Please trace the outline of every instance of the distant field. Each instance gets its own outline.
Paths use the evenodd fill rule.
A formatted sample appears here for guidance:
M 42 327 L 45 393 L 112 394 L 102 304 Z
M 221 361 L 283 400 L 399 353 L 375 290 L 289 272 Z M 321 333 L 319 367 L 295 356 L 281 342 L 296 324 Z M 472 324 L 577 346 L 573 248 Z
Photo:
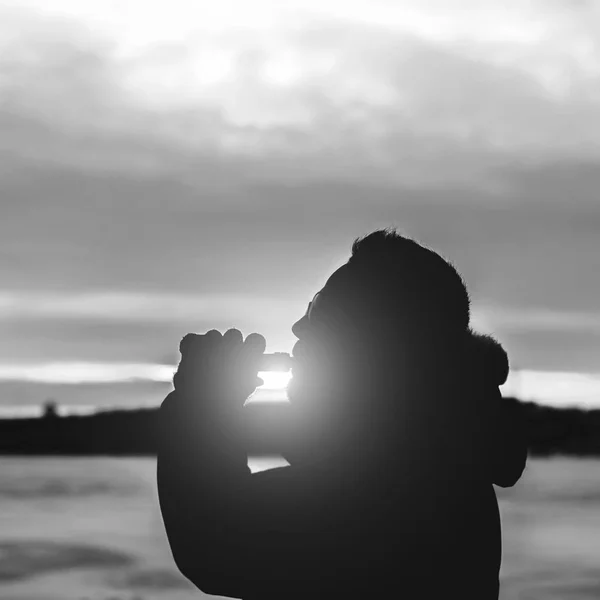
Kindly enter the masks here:
M 164 535 L 155 492 L 155 461 L 151 459 L 33 459 L 1 458 L 0 466 L 0 598 L 7 600 L 152 600 L 156 599 L 189 600 L 202 595 L 175 570 Z M 504 529 L 504 561 L 502 575 L 502 600 L 591 600 L 600 597 L 598 569 L 600 562 L 600 460 L 553 459 L 548 461 L 532 460 L 522 481 L 512 490 L 498 490 Z

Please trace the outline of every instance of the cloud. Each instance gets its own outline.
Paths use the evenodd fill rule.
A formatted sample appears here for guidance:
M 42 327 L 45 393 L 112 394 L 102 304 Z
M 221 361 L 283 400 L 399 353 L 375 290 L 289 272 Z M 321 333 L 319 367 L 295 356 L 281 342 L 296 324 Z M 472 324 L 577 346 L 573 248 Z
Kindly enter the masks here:
M 244 312 L 251 315 L 268 303 L 271 311 L 277 311 L 277 300 L 267 297 L 261 298 L 256 295 L 230 294 L 205 294 L 196 296 L 164 293 L 147 294 L 131 292 L 118 292 L 48 293 L 43 292 L 30 294 L 0 293 L 0 319 L 32 319 L 93 320 L 121 322 L 185 322 L 206 318 L 244 316 Z
M 492 308 L 479 309 L 474 316 L 476 322 L 485 327 L 485 323 L 493 322 L 494 326 L 505 330 L 528 331 L 542 331 L 590 333 L 600 335 L 600 312 L 586 314 L 581 312 L 552 310 L 544 307 L 525 307 L 511 310 L 501 306 Z
M 495 331 L 508 352 L 511 368 L 576 373 L 600 373 L 600 336 L 594 332 L 542 330 L 528 330 L 516 331 L 512 329 L 505 330 L 499 328 Z
M 25 407 L 38 406 L 48 399 L 53 398 L 66 407 L 77 407 L 80 411 L 82 407 L 123 408 L 155 407 L 159 405 L 173 388 L 171 384 L 164 382 L 142 381 L 133 381 L 105 383 L 84 383 L 76 385 L 69 383 L 56 383 L 8 380 L 10 381 L 0 381 L 0 395 L 3 404 L 24 410 Z
M 559 2 L 372 2 L 280 4 L 261 2 L 249 8 L 226 2 L 210 10 L 191 3 L 127 3 L 127 10 L 114 10 L 108 2 L 26 1 L 18 11 L 0 3 L 0 196 L 4 212 L 0 227 L 0 314 L 4 314 L 0 360 L 162 363 L 188 329 L 236 326 L 265 333 L 276 349 L 290 350 L 290 328 L 329 273 L 347 258 L 353 238 L 379 226 L 397 225 L 456 262 L 490 328 L 501 333 L 519 362 L 537 368 L 591 369 L 597 356 L 596 318 L 599 287 L 595 277 L 600 211 L 596 202 L 598 146 L 598 40 L 594 6 Z M 232 18 L 245 27 L 232 30 Z
M 89 169 L 143 173 L 181 172 L 201 161 L 215 165 L 214 152 L 230 161 L 237 157 L 243 169 L 257 167 L 252 158 L 268 158 L 260 175 L 273 177 L 272 160 L 281 156 L 303 162 L 303 176 L 341 176 L 354 170 L 395 181 L 423 182 L 474 179 L 493 167 L 518 159 L 596 156 L 598 133 L 588 124 L 597 118 L 597 72 L 590 70 L 599 52 L 586 14 L 567 10 L 564 6 L 533 3 L 528 8 L 457 2 L 451 6 L 377 3 L 373 8 L 357 2 L 342 9 L 334 3 L 310 6 L 299 12 L 281 11 L 268 2 L 254 24 L 241 31 L 225 27 L 219 11 L 208 12 L 190 28 L 191 7 L 158 6 L 155 12 L 131 2 L 129 18 L 96 5 L 82 9 L 58 2 L 50 9 L 18 13 L 19 24 L 28 24 L 17 43 L 8 44 L 4 59 L 5 129 L 14 129 L 5 146 L 32 159 Z M 158 27 L 145 30 L 134 16 L 143 10 L 148 25 L 154 16 L 170 34 L 164 39 Z M 221 78 L 204 72 L 221 63 Z
M 215 207 L 165 184 L 164 188 L 83 176 L 32 178 L 17 202 L 4 207 L 12 216 L 0 224 L 0 243 L 4 258 L 0 310 L 5 316 L 0 352 L 2 356 L 39 359 L 157 361 L 190 330 L 238 327 L 244 332 L 260 331 L 274 350 L 289 350 L 294 339 L 289 328 L 303 313 L 310 298 L 323 285 L 329 273 L 347 260 L 353 238 L 379 226 L 394 224 L 452 259 L 466 278 L 476 307 L 487 308 L 493 327 L 508 333 L 517 318 L 523 323 L 535 312 L 596 314 L 599 283 L 594 278 L 597 235 L 592 214 L 572 207 L 557 210 L 532 205 L 477 203 L 478 193 L 466 190 L 424 190 L 322 183 L 292 187 L 270 184 L 247 188 L 242 211 Z M 563 354 L 559 346 L 537 347 L 539 355 L 554 363 Z M 524 313 L 507 325 L 505 312 Z M 579 326 L 575 327 L 581 336 L 594 336 Z M 83 199 L 77 190 L 87 188 Z M 44 196 L 56 199 L 45 204 Z
M 600 375 L 563 372 L 540 372 L 528 370 L 511 373 L 508 382 L 501 388 L 504 395 L 515 395 L 519 398 L 526 401 L 539 401 L 561 407 L 568 406 L 578 406 L 590 409 L 597 407 L 600 400 Z
M 44 296 L 23 294 L 19 297 L 27 299 L 17 311 L 4 311 L 0 320 L 3 334 L 0 338 L 0 364 L 27 369 L 28 365 L 52 362 L 149 363 L 178 364 L 180 340 L 189 332 L 204 333 L 211 329 L 226 330 L 235 326 L 246 336 L 255 331 L 266 336 L 268 351 L 290 351 L 292 343 L 291 325 L 302 316 L 308 301 L 308 293 L 282 302 L 272 298 L 263 298 L 260 294 L 237 297 L 209 294 L 205 297 L 198 295 L 196 304 L 194 297 L 184 295 L 168 297 L 148 293 L 137 295 L 144 300 L 136 305 L 134 294 L 127 306 L 113 303 L 80 305 L 81 295 L 61 295 L 59 303 L 55 297 L 48 306 L 44 306 Z M 75 307 L 72 313 L 64 314 L 70 305 Z
M 42 364 L 24 365 L 0 365 L 0 380 L 46 383 L 70 384 L 123 382 L 141 380 L 163 382 L 171 381 L 175 370 L 172 365 L 149 364 L 105 363 L 85 363 L 51 362 Z
M 19 408 L 24 415 L 27 408 L 38 407 L 45 400 L 51 398 L 59 400 L 61 413 L 83 412 L 86 407 L 121 408 L 157 407 L 173 388 L 167 375 L 167 367 L 154 365 L 92 365 L 64 363 L 45 370 L 42 365 L 28 367 L 14 379 L 4 366 L 0 366 L 0 391 L 7 404 Z M 521 399 L 552 404 L 556 406 L 571 406 L 576 405 L 592 408 L 600 402 L 600 370 L 583 373 L 558 370 L 554 371 L 528 369 L 522 369 L 513 364 L 508 380 L 501 388 L 503 395 L 516 395 Z M 285 400 L 285 394 L 278 390 L 260 390 L 255 393 L 254 400 L 265 402 Z M 19 414 L 15 408 L 9 414 Z

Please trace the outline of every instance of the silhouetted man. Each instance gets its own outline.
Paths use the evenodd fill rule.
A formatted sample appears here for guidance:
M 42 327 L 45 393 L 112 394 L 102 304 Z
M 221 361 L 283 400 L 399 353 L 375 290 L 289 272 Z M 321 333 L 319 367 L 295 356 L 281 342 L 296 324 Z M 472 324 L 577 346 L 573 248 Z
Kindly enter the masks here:
M 174 379 L 175 389 L 161 406 L 164 426 L 158 461 L 158 487 L 162 513 L 173 556 L 180 571 L 205 593 L 252 600 L 385 598 L 486 600 L 498 598 L 502 531 L 493 483 L 503 487 L 514 485 L 524 470 L 527 454 L 523 428 L 513 406 L 502 400 L 499 387 L 508 376 L 508 360 L 502 347 L 492 338 L 473 333 L 469 327 L 469 299 L 465 285 L 455 269 L 438 254 L 390 230 L 380 230 L 354 242 L 350 260 L 335 272 L 309 305 L 307 312 L 292 328 L 298 339 L 293 351 L 295 363 L 289 388 L 290 416 L 283 454 L 291 466 L 250 474 L 242 432 L 242 405 L 257 385 L 258 359 L 265 349 L 265 339 L 253 333 L 244 340 L 239 330 L 185 336 L 181 345 L 182 359 Z

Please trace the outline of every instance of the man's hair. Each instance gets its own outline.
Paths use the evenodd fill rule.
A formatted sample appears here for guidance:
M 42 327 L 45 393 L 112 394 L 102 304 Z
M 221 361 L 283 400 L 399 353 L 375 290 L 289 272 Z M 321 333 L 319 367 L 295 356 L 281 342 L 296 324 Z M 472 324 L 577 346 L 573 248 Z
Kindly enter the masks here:
M 436 326 L 441 326 L 464 330 L 468 329 L 470 317 L 470 300 L 466 286 L 461 276 L 452 264 L 437 253 L 413 240 L 398 233 L 395 228 L 385 228 L 355 239 L 348 265 L 361 273 L 360 277 L 375 295 L 385 298 L 386 304 L 398 313 L 408 313 L 416 317 L 421 316 Z

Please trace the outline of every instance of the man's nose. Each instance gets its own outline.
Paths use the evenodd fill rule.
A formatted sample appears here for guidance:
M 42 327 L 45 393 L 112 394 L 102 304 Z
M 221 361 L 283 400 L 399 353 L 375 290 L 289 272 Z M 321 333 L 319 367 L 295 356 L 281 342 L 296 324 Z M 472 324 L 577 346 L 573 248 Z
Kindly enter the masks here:
M 305 315 L 295 323 L 292 327 L 292 331 L 294 335 L 300 339 L 304 333 L 308 331 L 309 326 L 309 322 L 307 316 Z

